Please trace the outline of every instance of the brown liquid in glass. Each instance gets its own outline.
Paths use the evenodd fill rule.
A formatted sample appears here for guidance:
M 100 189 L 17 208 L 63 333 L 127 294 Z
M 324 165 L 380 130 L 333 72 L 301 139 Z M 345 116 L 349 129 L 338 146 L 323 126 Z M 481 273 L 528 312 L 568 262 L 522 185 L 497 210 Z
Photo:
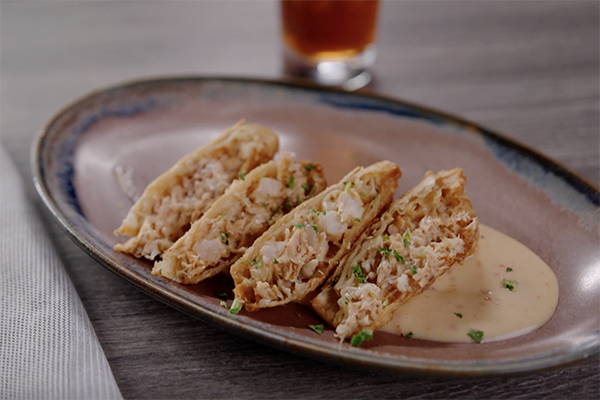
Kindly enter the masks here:
M 283 32 L 285 43 L 294 51 L 303 55 L 315 58 L 336 58 L 351 57 L 361 53 L 368 45 L 374 41 L 378 1 L 374 0 L 335 1 L 325 0 L 300 1 L 296 0 L 283 0 L 281 4 L 282 10 Z

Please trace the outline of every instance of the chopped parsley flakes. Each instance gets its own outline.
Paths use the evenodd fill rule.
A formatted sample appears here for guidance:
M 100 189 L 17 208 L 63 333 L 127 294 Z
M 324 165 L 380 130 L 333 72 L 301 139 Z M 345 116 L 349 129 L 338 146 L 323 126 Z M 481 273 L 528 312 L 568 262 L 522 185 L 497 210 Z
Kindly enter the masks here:
M 353 347 L 359 347 L 364 341 L 368 341 L 373 339 L 373 334 L 370 330 L 366 329 L 363 329 L 360 333 L 355 335 L 352 337 L 350 342 Z
M 468 332 L 468 336 L 476 342 L 480 344 L 484 334 L 483 331 L 472 329 Z
M 292 225 L 297 228 L 301 229 L 305 227 L 305 224 L 303 223 L 299 223 Z
M 507 267 L 506 270 L 506 272 L 510 272 L 514 270 L 513 269 L 509 267 Z
M 322 334 L 324 330 L 324 326 L 321 324 L 317 325 L 308 325 L 308 327 L 312 329 L 315 332 L 320 335 Z
M 245 172 L 241 171 L 243 172 L 241 172 L 238 174 L 239 178 L 243 181 L 245 180 Z
M 304 166 L 305 169 L 310 172 L 311 171 L 315 168 L 317 167 L 313 164 L 311 163 Z
M 462 318 L 463 318 L 463 315 L 460 313 L 454 313 L 457 317 Z
M 502 287 L 512 291 L 514 290 L 518 283 L 518 281 L 514 281 L 503 278 L 502 283 Z
M 409 268 L 411 272 L 412 275 L 415 275 L 417 272 L 417 267 L 415 265 L 411 265 Z

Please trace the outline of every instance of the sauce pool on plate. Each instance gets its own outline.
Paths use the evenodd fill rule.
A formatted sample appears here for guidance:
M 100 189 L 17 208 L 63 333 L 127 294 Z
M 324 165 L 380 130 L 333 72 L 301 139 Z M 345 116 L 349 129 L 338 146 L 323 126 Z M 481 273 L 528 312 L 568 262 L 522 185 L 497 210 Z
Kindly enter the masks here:
M 455 265 L 445 274 L 438 278 L 432 287 L 408 301 L 395 311 L 392 320 L 381 329 L 388 332 L 420 339 L 442 342 L 472 342 L 480 338 L 482 342 L 508 339 L 528 333 L 543 325 L 552 317 L 558 304 L 559 292 L 557 279 L 548 265 L 532 251 L 516 240 L 488 226 L 480 225 L 480 240 L 476 252 L 462 264 Z M 477 337 L 479 332 L 483 333 L 483 337 Z

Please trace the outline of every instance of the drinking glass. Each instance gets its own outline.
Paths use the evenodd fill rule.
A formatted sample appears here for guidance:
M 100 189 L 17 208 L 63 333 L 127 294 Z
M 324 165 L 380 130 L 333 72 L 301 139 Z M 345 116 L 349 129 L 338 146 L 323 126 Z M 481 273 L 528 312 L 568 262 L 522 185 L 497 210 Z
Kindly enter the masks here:
M 364 86 L 372 79 L 369 69 L 374 64 L 376 57 L 375 39 L 376 35 L 377 15 L 379 4 L 378 0 L 281 0 L 281 10 L 284 51 L 284 65 L 285 73 L 308 78 L 326 86 L 339 86 L 349 90 L 354 90 Z

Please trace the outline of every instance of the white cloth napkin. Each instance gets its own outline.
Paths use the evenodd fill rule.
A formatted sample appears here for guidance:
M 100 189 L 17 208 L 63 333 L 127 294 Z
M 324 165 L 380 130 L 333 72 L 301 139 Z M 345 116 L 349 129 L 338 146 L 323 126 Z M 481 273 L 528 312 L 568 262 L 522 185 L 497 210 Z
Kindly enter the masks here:
M 98 341 L 90 321 L 73 285 L 48 237 L 43 225 L 26 195 L 23 184 L 15 167 L 4 148 L 0 145 L 0 399 L 68 399 L 85 399 L 122 398 L 104 353 Z

